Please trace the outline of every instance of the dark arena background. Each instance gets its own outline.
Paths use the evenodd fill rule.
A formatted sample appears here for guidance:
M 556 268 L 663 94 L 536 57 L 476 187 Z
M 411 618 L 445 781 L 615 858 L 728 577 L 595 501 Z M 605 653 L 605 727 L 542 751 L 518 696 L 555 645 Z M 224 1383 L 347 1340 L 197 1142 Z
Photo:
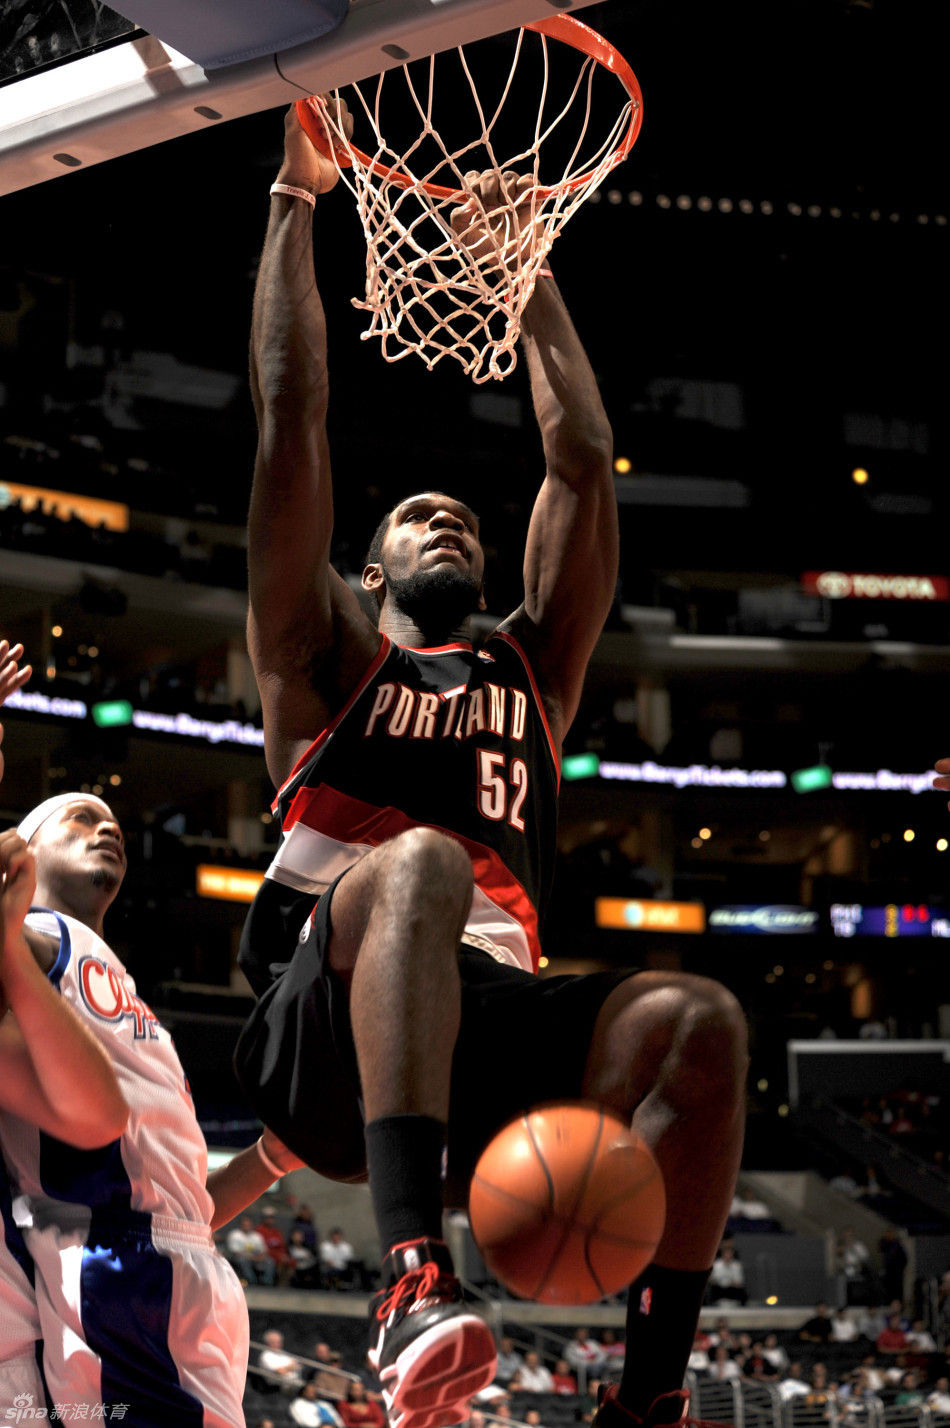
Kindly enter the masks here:
M 950 748 L 950 608 L 947 367 L 948 181 L 942 7 L 904 0 L 798 0 L 797 4 L 613 0 L 580 13 L 630 60 L 644 92 L 643 135 L 559 239 L 551 264 L 594 367 L 613 428 L 622 547 L 617 597 L 565 747 L 557 881 L 545 935 L 548 972 L 631 965 L 697 971 L 723 980 L 747 1010 L 752 1042 L 748 1135 L 733 1230 L 745 1286 L 710 1288 L 704 1325 L 729 1315 L 738 1363 L 769 1332 L 809 1376 L 818 1357 L 839 1389 L 808 1409 L 771 1377 L 749 1387 L 711 1376 L 702 1343 L 693 1364 L 703 1413 L 742 1425 L 847 1422 L 850 1376 L 876 1343 L 875 1307 L 896 1299 L 931 1339 L 906 1349 L 918 1389 L 891 1377 L 859 1422 L 950 1423 L 950 1396 L 926 1406 L 946 1368 L 944 1306 L 950 1269 L 950 889 L 950 814 L 928 771 Z M 6 709 L 0 828 L 52 793 L 83 787 L 107 797 L 129 836 L 130 872 L 106 929 L 145 997 L 175 1038 L 210 1146 L 221 1155 L 252 1142 L 261 1131 L 233 1079 L 230 1053 L 253 998 L 234 960 L 246 905 L 276 846 L 257 692 L 246 653 L 246 516 L 256 436 L 246 374 L 250 303 L 283 131 L 276 109 L 74 172 L 0 198 L 0 637 L 22 641 L 36 674 Z M 329 328 L 336 568 L 354 578 L 379 517 L 411 489 L 442 488 L 471 503 L 483 520 L 489 614 L 501 618 L 517 603 L 525 524 L 544 469 L 523 363 L 506 382 L 474 386 L 455 365 L 385 364 L 349 299 L 363 290 L 365 245 L 343 185 L 317 205 L 314 252 Z M 250 1286 L 253 1371 L 264 1332 L 276 1328 L 306 1361 L 320 1340 L 361 1368 L 364 1294 L 379 1263 L 367 1197 L 298 1171 L 268 1196 L 286 1230 L 300 1201 L 312 1206 L 321 1234 L 340 1223 L 365 1265 L 365 1278 L 325 1275 L 306 1288 Z M 578 1324 L 621 1333 L 622 1305 L 558 1312 L 503 1298 L 457 1222 L 467 1275 L 501 1327 L 552 1365 Z M 797 1336 L 819 1301 L 844 1306 L 859 1335 L 825 1347 Z M 248 1422 L 288 1423 L 288 1398 L 257 1370 L 248 1382 Z M 549 1428 L 589 1414 L 582 1381 L 577 1397 L 537 1400 Z M 8 60 L 18 6 L 3 7 Z M 849 1230 L 869 1255 L 849 1258 Z

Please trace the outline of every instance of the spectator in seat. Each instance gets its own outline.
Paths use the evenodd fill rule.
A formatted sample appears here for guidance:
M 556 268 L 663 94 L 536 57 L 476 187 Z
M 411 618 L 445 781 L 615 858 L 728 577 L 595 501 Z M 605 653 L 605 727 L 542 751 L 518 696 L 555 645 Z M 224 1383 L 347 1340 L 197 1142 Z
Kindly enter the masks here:
M 692 1371 L 698 1373 L 706 1373 L 710 1366 L 710 1360 L 709 1351 L 712 1346 L 709 1336 L 698 1328 L 693 1340 L 693 1347 L 688 1362 L 688 1368 Z
M 752 1222 L 772 1221 L 773 1217 L 768 1207 L 762 1200 L 758 1198 L 753 1190 L 747 1188 L 739 1191 L 733 1200 L 730 1210 L 730 1219 Z
M 539 1354 L 535 1351 L 528 1351 L 525 1356 L 524 1365 L 519 1374 L 520 1391 L 531 1393 L 550 1393 L 554 1391 L 554 1384 L 552 1375 L 549 1369 L 541 1363 Z
M 864 1181 L 861 1191 L 862 1198 L 872 1203 L 884 1201 L 890 1197 L 891 1192 L 885 1189 L 879 1180 L 874 1166 L 870 1165 L 865 1168 Z
M 340 1228 L 334 1228 L 320 1246 L 320 1258 L 326 1280 L 331 1287 L 338 1289 L 348 1288 L 353 1286 L 356 1269 L 355 1251 L 350 1243 L 346 1241 Z
M 333 1405 L 319 1398 L 315 1383 L 309 1382 L 302 1387 L 299 1394 L 289 1406 L 289 1415 L 294 1424 L 300 1425 L 300 1428 L 342 1428 L 343 1421 Z
M 348 1376 L 340 1371 L 343 1356 L 323 1341 L 319 1341 L 314 1346 L 313 1357 L 317 1366 L 309 1371 L 308 1381 L 315 1383 L 318 1391 L 318 1397 L 335 1402 L 345 1397 L 349 1382 Z
M 600 1340 L 604 1356 L 602 1371 L 606 1376 L 619 1378 L 623 1368 L 626 1350 L 625 1342 L 618 1339 L 614 1330 L 607 1328 L 603 1332 Z
M 297 1358 L 285 1352 L 283 1334 L 275 1329 L 264 1333 L 265 1348 L 259 1352 L 257 1365 L 269 1382 L 277 1384 L 281 1392 L 289 1394 L 296 1394 L 303 1384 L 302 1366 Z
M 711 1301 L 719 1304 L 732 1302 L 744 1306 L 748 1297 L 743 1266 L 736 1257 L 735 1250 L 730 1246 L 723 1246 L 714 1264 L 709 1277 L 709 1297 Z
M 710 1365 L 709 1378 L 718 1381 L 725 1381 L 741 1377 L 740 1367 L 736 1360 L 731 1357 L 729 1350 L 724 1344 L 720 1344 L 714 1351 L 714 1356 Z
M 542 1428 L 542 1421 L 540 1411 L 535 1408 L 529 1408 L 525 1414 L 525 1422 L 529 1428 Z
M 764 1343 L 760 1341 L 755 1341 L 742 1366 L 745 1377 L 759 1381 L 777 1381 L 780 1376 L 779 1372 L 770 1361 L 766 1355 Z
M 361 1367 L 358 1372 L 361 1381 L 367 1389 L 368 1396 L 379 1402 L 383 1402 L 381 1383 L 376 1369 L 373 1365 L 368 1354 L 367 1354 Z
M 887 1326 L 887 1315 L 882 1307 L 875 1305 L 871 1305 L 866 1309 L 859 1312 L 857 1322 L 860 1335 L 871 1343 L 876 1343 L 877 1337 Z
M 764 1342 L 764 1355 L 771 1365 L 781 1374 L 788 1368 L 789 1364 L 788 1354 L 784 1347 L 779 1344 L 777 1335 L 773 1332 L 767 1335 Z
M 927 1405 L 933 1413 L 950 1415 L 950 1378 L 942 1377 L 937 1379 L 934 1388 L 926 1399 Z
M 871 1406 L 868 1400 L 868 1390 L 863 1382 L 857 1381 L 852 1385 L 849 1393 L 842 1399 L 839 1392 L 839 1400 L 841 1407 L 841 1421 L 849 1424 L 859 1422 L 867 1422 L 870 1418 Z
M 895 1400 L 896 1407 L 921 1407 L 925 1401 L 925 1395 L 922 1389 L 916 1372 L 912 1370 L 903 1375 L 900 1388 Z
M 823 1302 L 817 1305 L 815 1315 L 804 1323 L 799 1331 L 799 1339 L 804 1342 L 827 1344 L 832 1336 L 832 1325 L 827 1304 Z
M 908 1346 L 907 1336 L 900 1326 L 900 1317 L 897 1313 L 889 1315 L 887 1327 L 879 1335 L 876 1342 L 876 1348 L 879 1353 L 887 1355 L 897 1355 L 905 1352 Z
M 809 1387 L 805 1381 L 801 1363 L 796 1361 L 789 1364 L 788 1369 L 778 1385 L 778 1391 L 784 1404 L 794 1398 L 807 1395 Z
M 900 1353 L 893 1356 L 892 1362 L 888 1363 L 884 1370 L 885 1386 L 897 1389 L 902 1381 L 905 1374 L 911 1366 L 905 1353 Z
M 602 1380 L 594 1378 L 588 1378 L 586 1391 L 581 1393 L 578 1415 L 583 1422 L 590 1422 L 594 1415 L 597 1408 L 600 1389 Z
M 813 1367 L 807 1392 L 805 1398 L 805 1402 L 809 1407 L 828 1408 L 833 1404 L 834 1393 L 833 1386 L 829 1381 L 826 1366 L 817 1362 Z
M 853 1343 L 860 1337 L 858 1326 L 848 1314 L 846 1307 L 842 1306 L 835 1310 L 832 1320 L 832 1329 L 831 1340 L 836 1343 Z
M 336 1408 L 346 1428 L 384 1428 L 386 1419 L 380 1404 L 370 1399 L 361 1381 L 351 1381 L 348 1386 L 346 1396 L 336 1404 Z
M 277 1282 L 284 1287 L 289 1281 L 294 1269 L 294 1263 L 289 1253 L 285 1239 L 276 1222 L 276 1212 L 273 1206 L 265 1206 L 261 1213 L 261 1219 L 256 1228 L 261 1237 L 274 1264 Z
M 856 1237 L 854 1229 L 849 1226 L 843 1229 L 838 1239 L 836 1251 L 836 1261 L 838 1273 L 843 1275 L 847 1281 L 857 1281 L 866 1276 L 870 1265 L 870 1252 L 866 1244 Z
M 251 1216 L 243 1215 L 237 1225 L 228 1234 L 226 1244 L 227 1256 L 239 1277 L 246 1284 L 259 1284 L 272 1285 L 276 1279 L 276 1266 L 270 1256 L 263 1238 L 256 1230 Z
M 306 1243 L 303 1230 L 296 1228 L 291 1230 L 288 1251 L 293 1263 L 291 1282 L 293 1288 L 317 1288 L 319 1283 L 319 1268 L 316 1256 Z
M 475 1395 L 474 1402 L 479 1405 L 486 1408 L 495 1413 L 500 1406 L 507 1403 L 509 1395 L 509 1389 L 496 1382 L 492 1382 L 482 1389 Z
M 866 1388 L 871 1394 L 879 1394 L 885 1386 L 885 1376 L 878 1365 L 874 1353 L 864 1357 L 860 1366 Z
M 290 1228 L 291 1236 L 296 1231 L 300 1231 L 303 1237 L 303 1242 L 307 1248 L 316 1254 L 318 1240 L 316 1226 L 314 1220 L 312 1208 L 307 1205 L 300 1205 Z
M 588 1328 L 580 1326 L 576 1329 L 571 1341 L 565 1349 L 564 1356 L 575 1370 L 582 1369 L 589 1374 L 599 1372 L 605 1359 L 603 1347 L 598 1341 L 592 1338 Z
M 524 1357 L 514 1349 L 513 1343 L 510 1337 L 501 1337 L 499 1341 L 496 1373 L 495 1377 L 496 1381 L 502 1384 L 507 1384 L 514 1374 L 524 1366 Z
M 923 1320 L 919 1319 L 914 1321 L 911 1328 L 906 1334 L 908 1347 L 916 1353 L 923 1354 L 929 1354 L 937 1351 L 937 1346 L 933 1337 L 927 1329 Z
M 731 1350 L 736 1350 L 739 1346 L 738 1338 L 731 1329 L 727 1318 L 723 1316 L 717 1320 L 715 1331 L 710 1337 L 710 1343 L 713 1348 L 723 1344 Z
M 566 1360 L 562 1358 L 556 1361 L 552 1376 L 554 1392 L 560 1395 L 576 1395 L 578 1391 L 577 1377 L 571 1372 L 570 1366 Z
M 860 1195 L 860 1186 L 850 1171 L 843 1171 L 832 1178 L 829 1184 L 829 1188 L 854 1199 Z

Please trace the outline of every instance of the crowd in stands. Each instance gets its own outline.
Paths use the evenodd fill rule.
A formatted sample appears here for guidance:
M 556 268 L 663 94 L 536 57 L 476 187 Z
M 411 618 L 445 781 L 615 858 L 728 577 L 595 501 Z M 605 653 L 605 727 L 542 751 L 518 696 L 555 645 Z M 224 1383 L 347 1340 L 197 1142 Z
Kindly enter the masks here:
M 264 1285 L 309 1290 L 325 1289 L 365 1291 L 372 1287 L 373 1276 L 337 1226 L 320 1240 L 311 1208 L 306 1205 L 296 1206 L 293 1217 L 281 1228 L 276 1207 L 265 1203 L 256 1214 L 246 1213 L 230 1228 L 219 1234 L 219 1249 L 232 1264 L 243 1285 Z
M 947 1170 L 950 1135 L 946 1108 L 939 1093 L 910 1085 L 887 1095 L 864 1097 L 859 1106 L 853 1108 L 862 1125 L 888 1137 L 897 1145 L 942 1169 Z
M 732 1331 L 727 1318 L 720 1318 L 713 1332 L 697 1331 L 689 1366 L 698 1378 L 719 1381 L 739 1380 L 774 1384 L 783 1402 L 800 1396 L 812 1407 L 822 1407 L 834 1400 L 844 1422 L 868 1417 L 867 1397 L 876 1396 L 886 1404 L 915 1407 L 926 1404 L 938 1413 L 950 1412 L 950 1365 L 922 1320 L 909 1321 L 900 1299 L 883 1308 L 873 1307 L 849 1312 L 843 1307 L 833 1310 L 824 1302 L 791 1336 Z
M 353 1326 L 348 1354 L 321 1340 L 314 1345 L 310 1355 L 290 1351 L 282 1331 L 270 1328 L 252 1350 L 247 1408 L 266 1402 L 268 1410 L 256 1422 L 282 1428 L 292 1423 L 305 1428 L 385 1428 L 380 1382 L 368 1361 L 362 1355 L 363 1327 L 359 1321 Z M 597 1338 L 586 1328 L 579 1326 L 559 1357 L 547 1356 L 506 1336 L 499 1340 L 496 1380 L 472 1401 L 469 1428 L 485 1428 L 490 1420 L 511 1420 L 537 1428 L 564 1428 L 592 1417 L 599 1383 L 620 1374 L 625 1348 L 611 1329 L 604 1330 Z M 347 1337 L 347 1328 L 338 1323 L 340 1343 Z
M 900 1302 L 885 1307 L 846 1311 L 819 1304 L 797 1331 L 758 1333 L 733 1330 L 727 1318 L 720 1318 L 713 1331 L 698 1330 L 688 1366 L 698 1380 L 773 1385 L 783 1405 L 798 1397 L 810 1407 L 834 1406 L 843 1423 L 869 1421 L 869 1397 L 899 1406 L 929 1406 L 934 1413 L 950 1414 L 950 1367 L 921 1320 L 910 1323 Z M 579 1326 L 571 1339 L 549 1354 L 507 1336 L 499 1339 L 496 1381 L 473 1400 L 468 1428 L 485 1428 L 492 1422 L 510 1420 L 537 1428 L 567 1428 L 592 1419 L 600 1383 L 620 1378 L 625 1347 L 610 1329 L 595 1334 Z M 289 1351 L 279 1330 L 267 1330 L 251 1361 L 251 1408 L 260 1400 L 267 1411 L 256 1422 L 256 1428 L 269 1420 L 275 1428 L 296 1424 L 315 1428 L 384 1428 L 381 1389 L 373 1369 L 362 1357 L 362 1325 L 336 1321 L 341 1343 L 350 1334 L 349 1354 L 319 1340 L 309 1355 Z

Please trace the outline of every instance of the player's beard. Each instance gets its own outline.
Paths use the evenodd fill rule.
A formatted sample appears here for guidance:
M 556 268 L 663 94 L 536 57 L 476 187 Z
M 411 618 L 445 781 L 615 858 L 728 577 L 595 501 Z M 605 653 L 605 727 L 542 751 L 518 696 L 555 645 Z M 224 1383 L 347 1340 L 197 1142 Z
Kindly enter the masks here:
M 417 570 L 407 577 L 394 576 L 383 564 L 383 569 L 388 597 L 421 629 L 430 632 L 451 632 L 463 624 L 466 619 L 478 609 L 481 596 L 481 586 L 471 575 L 446 563 L 427 570 Z
M 90 882 L 94 888 L 104 888 L 110 891 L 117 889 L 121 881 L 119 875 L 109 870 L 102 868 L 97 868 L 90 873 Z

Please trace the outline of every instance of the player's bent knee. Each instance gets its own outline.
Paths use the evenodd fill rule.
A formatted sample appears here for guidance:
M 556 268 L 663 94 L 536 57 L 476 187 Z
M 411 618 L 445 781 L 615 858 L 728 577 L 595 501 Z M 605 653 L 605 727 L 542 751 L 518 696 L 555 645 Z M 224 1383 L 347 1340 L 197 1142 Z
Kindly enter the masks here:
M 748 1033 L 745 1015 L 737 999 L 724 985 L 707 978 L 691 977 L 683 990 L 683 1006 L 678 1037 L 680 1058 L 697 1072 L 696 1090 L 701 1093 L 704 1087 L 709 1094 L 720 1096 L 732 1089 L 738 1097 L 743 1091 L 748 1061 Z
M 392 870 L 419 880 L 423 888 L 428 888 L 443 895 L 457 889 L 460 894 L 469 895 L 473 885 L 472 864 L 466 852 L 456 840 L 433 829 L 417 827 L 399 835 L 386 845 Z

